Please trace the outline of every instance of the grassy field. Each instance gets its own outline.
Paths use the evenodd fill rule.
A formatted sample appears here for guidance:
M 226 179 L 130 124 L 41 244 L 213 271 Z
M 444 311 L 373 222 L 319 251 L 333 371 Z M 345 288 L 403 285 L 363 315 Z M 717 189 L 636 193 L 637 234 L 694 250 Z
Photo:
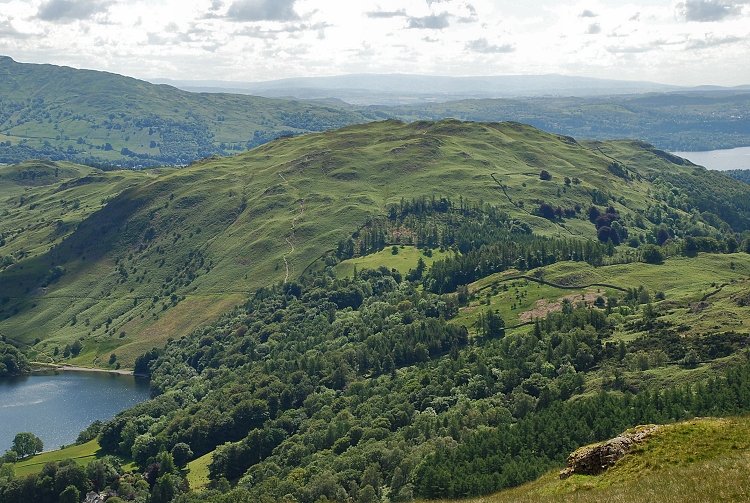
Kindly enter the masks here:
M 742 502 L 750 500 L 750 480 L 746 475 L 750 465 L 750 417 L 723 419 L 704 418 L 666 426 L 624 457 L 611 469 L 598 476 L 576 475 L 561 481 L 556 470 L 531 483 L 484 497 L 461 500 L 466 503 L 545 502 L 616 502 L 620 503 L 641 502 L 665 502 L 670 503 L 720 501 Z
M 513 326 L 529 322 L 536 318 L 545 317 L 548 313 L 560 310 L 563 299 L 569 299 L 574 305 L 584 300 L 589 305 L 600 295 L 607 296 L 606 288 L 587 288 L 572 290 L 557 288 L 553 286 L 536 283 L 525 279 L 507 279 L 503 280 L 496 278 L 488 287 L 474 290 L 475 294 L 475 299 L 471 301 L 467 307 L 461 309 L 454 322 L 471 327 L 475 325 L 481 313 L 488 309 L 499 312 L 505 321 L 507 326 Z M 512 278 L 515 276 L 509 273 L 505 278 Z
M 488 308 L 499 310 L 508 325 L 513 325 L 543 316 L 548 312 L 558 310 L 563 299 L 567 298 L 574 304 L 585 299 L 589 304 L 598 296 L 618 295 L 616 290 L 599 286 L 586 286 L 598 283 L 609 284 L 627 289 L 644 286 L 654 298 L 657 293 L 664 293 L 664 301 L 653 299 L 657 306 L 662 306 L 664 319 L 687 326 L 686 335 L 714 330 L 738 328 L 745 331 L 750 330 L 750 324 L 745 324 L 750 314 L 748 307 L 739 305 L 735 300 L 747 289 L 750 278 L 750 255 L 743 253 L 731 254 L 700 254 L 695 258 L 673 257 L 658 265 L 635 263 L 597 267 L 579 262 L 561 262 L 526 274 L 533 276 L 538 275 L 548 282 L 568 287 L 564 289 L 516 278 L 519 271 L 508 271 L 488 276 L 468 286 L 474 298 L 467 307 L 463 308 L 454 322 L 472 326 L 481 312 Z M 568 289 L 575 286 L 584 287 Z
M 451 252 L 437 250 L 433 250 L 430 257 L 424 251 L 411 246 L 399 246 L 397 255 L 392 253 L 392 247 L 387 247 L 382 251 L 356 258 L 345 260 L 335 266 L 334 271 L 337 277 L 351 277 L 355 269 L 360 271 L 364 269 L 376 269 L 383 266 L 389 269 L 396 269 L 403 275 L 407 274 L 410 270 L 416 268 L 419 258 L 422 258 L 428 268 L 432 263 L 445 257 L 451 255 Z
M 188 469 L 187 478 L 189 485 L 192 490 L 200 490 L 206 487 L 209 482 L 209 464 L 211 463 L 213 456 L 213 451 L 206 454 L 189 462 L 187 468 Z
M 687 172 L 695 168 L 673 165 L 635 143 L 617 143 L 618 152 L 628 155 L 630 171 L 643 166 L 642 176 L 625 182 L 609 172 L 610 157 L 568 139 L 514 123 L 479 124 L 452 121 L 406 124 L 390 121 L 350 127 L 341 130 L 280 140 L 237 156 L 201 161 L 183 169 L 105 172 L 63 164 L 0 167 L 0 231 L 4 241 L 0 254 L 0 334 L 33 346 L 36 352 L 57 360 L 76 339 L 83 342 L 83 350 L 71 359 L 74 364 L 131 367 L 138 354 L 208 323 L 244 300 L 256 288 L 298 277 L 310 264 L 373 217 L 383 215 L 388 205 L 398 203 L 402 198 L 461 195 L 465 200 L 490 202 L 544 235 L 595 240 L 595 229 L 583 213 L 558 224 L 532 214 L 540 199 L 565 208 L 590 206 L 592 192 L 608 193 L 615 186 L 619 196 L 610 200 L 630 228 L 648 206 L 664 205 L 646 177 L 658 169 Z M 383 263 L 409 269 L 414 252 L 404 249 L 403 255 L 387 257 L 389 250 L 360 260 L 362 265 Z M 641 281 L 638 277 L 669 270 L 637 265 L 611 270 L 628 277 L 627 285 Z M 684 273 L 708 275 L 711 271 L 685 264 Z M 30 184 L 19 172 L 45 171 Z M 610 272 L 582 269 L 574 273 L 594 277 Z M 691 280 L 669 276 L 675 289 Z M 553 180 L 542 181 L 537 174 L 547 168 Z M 579 177 L 581 184 L 566 185 L 563 178 Z M 564 275 L 563 269 L 549 268 L 550 277 Z M 712 229 L 699 218 L 695 225 Z
M 16 476 L 23 476 L 40 472 L 43 467 L 46 463 L 71 459 L 75 460 L 80 465 L 85 466 L 100 455 L 100 448 L 97 440 L 93 440 L 86 443 L 78 445 L 73 445 L 64 449 L 45 452 L 18 462 L 13 465 Z

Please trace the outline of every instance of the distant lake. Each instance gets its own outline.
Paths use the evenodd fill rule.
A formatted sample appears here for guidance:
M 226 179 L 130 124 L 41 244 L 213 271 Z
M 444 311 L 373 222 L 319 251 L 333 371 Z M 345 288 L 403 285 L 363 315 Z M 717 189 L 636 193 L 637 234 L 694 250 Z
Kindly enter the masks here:
M 746 169 L 750 169 L 750 147 L 740 147 L 738 148 L 707 151 L 693 152 L 672 152 L 676 155 L 687 159 L 698 165 L 714 170 Z
M 81 431 L 94 421 L 110 419 L 119 412 L 149 398 L 149 385 L 145 380 L 129 376 L 90 372 L 64 372 L 57 374 L 37 374 L 23 377 L 0 379 L 0 454 L 9 449 L 16 433 L 30 431 L 43 440 L 45 450 L 51 450 L 73 443 Z

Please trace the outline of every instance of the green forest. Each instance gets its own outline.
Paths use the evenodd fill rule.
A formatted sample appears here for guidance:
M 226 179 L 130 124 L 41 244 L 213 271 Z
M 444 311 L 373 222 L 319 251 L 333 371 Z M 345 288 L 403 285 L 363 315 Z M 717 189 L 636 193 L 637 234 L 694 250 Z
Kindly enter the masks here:
M 739 170 L 730 170 L 726 171 L 726 174 L 734 179 L 748 183 L 750 183 L 750 170 L 746 169 L 741 169 Z

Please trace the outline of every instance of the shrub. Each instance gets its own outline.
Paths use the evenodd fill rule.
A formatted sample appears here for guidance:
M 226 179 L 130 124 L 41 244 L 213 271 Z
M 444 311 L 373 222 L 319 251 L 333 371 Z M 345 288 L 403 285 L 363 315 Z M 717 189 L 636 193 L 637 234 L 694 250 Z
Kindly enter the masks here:
M 546 203 L 541 203 L 539 207 L 538 212 L 539 216 L 552 221 L 556 219 L 555 209 L 550 205 Z

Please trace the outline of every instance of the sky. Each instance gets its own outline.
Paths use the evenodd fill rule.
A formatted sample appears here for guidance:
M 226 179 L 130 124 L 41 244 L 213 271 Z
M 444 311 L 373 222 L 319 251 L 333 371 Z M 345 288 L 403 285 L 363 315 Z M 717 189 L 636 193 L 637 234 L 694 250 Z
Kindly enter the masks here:
M 750 85 L 750 0 L 584 0 L 580 1 L 526 0 L 5 0 L 0 0 L 0 53 L 21 62 L 46 63 L 108 71 L 145 79 L 258 81 L 289 77 L 333 75 L 352 73 L 400 73 L 463 76 L 552 73 L 629 80 L 642 80 L 681 85 Z

